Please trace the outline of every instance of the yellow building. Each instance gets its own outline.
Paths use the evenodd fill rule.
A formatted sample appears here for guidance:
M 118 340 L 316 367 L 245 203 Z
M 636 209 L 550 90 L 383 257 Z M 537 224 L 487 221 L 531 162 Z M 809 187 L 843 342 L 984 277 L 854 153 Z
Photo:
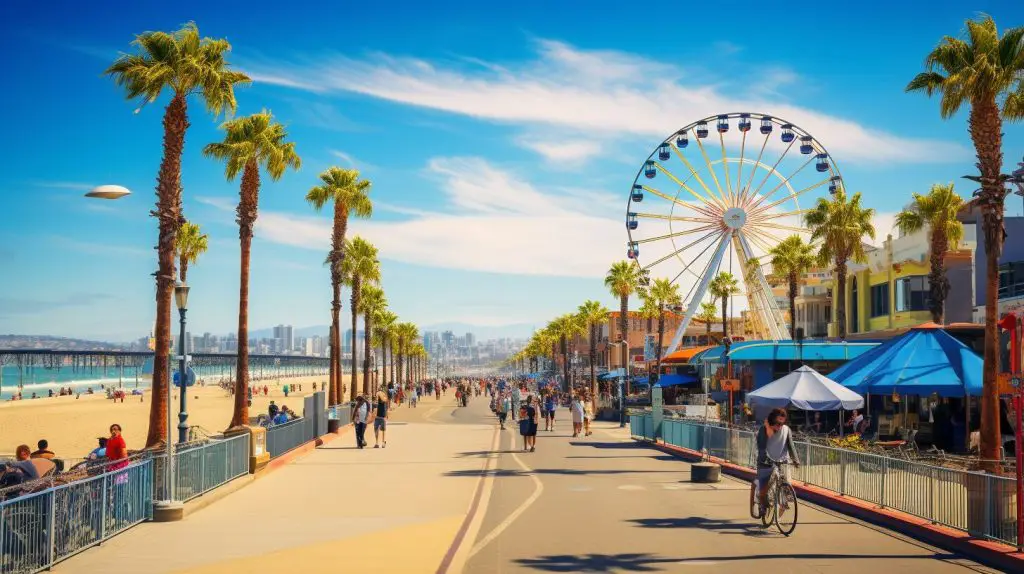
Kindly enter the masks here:
M 862 264 L 850 262 L 846 285 L 846 333 L 851 334 L 876 332 L 909 327 L 930 321 L 929 244 L 926 229 L 916 233 L 896 238 L 889 234 L 880 248 L 871 247 L 867 252 L 867 262 Z M 965 233 L 965 240 L 958 250 L 950 250 L 945 257 L 947 272 L 951 287 L 946 303 L 946 322 L 969 320 L 969 315 L 962 317 L 973 298 L 973 293 L 964 293 L 965 289 L 973 290 L 973 233 Z M 838 330 L 834 321 L 829 327 L 829 334 L 834 336 Z

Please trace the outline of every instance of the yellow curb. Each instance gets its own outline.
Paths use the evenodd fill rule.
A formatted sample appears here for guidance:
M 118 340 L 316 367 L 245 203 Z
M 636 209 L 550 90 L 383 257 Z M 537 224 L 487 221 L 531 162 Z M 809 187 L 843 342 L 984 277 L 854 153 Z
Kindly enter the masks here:
M 381 530 L 360 536 L 295 547 L 264 554 L 254 554 L 241 558 L 214 563 L 191 569 L 179 570 L 177 574 L 248 574 L 261 571 L 273 571 L 335 574 L 343 571 L 404 573 L 402 574 L 434 573 L 463 522 L 465 516 L 457 515 L 428 522 Z M 258 550 L 258 545 L 254 545 L 254 552 Z

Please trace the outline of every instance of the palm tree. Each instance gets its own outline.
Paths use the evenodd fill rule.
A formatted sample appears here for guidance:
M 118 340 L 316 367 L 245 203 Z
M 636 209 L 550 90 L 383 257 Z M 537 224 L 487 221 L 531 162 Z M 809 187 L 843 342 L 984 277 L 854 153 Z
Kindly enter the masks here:
M 586 328 L 585 324 L 578 315 L 572 314 L 564 314 L 552 321 L 548 326 L 549 331 L 555 338 L 563 358 L 563 374 L 567 392 L 571 390 L 570 379 L 570 372 L 569 343 L 578 335 L 586 332 Z
M 790 314 L 790 336 L 796 338 L 796 322 L 795 303 L 801 277 L 814 266 L 817 256 L 812 245 L 805 243 L 800 235 L 795 234 L 788 237 L 771 249 L 769 253 L 772 257 L 771 263 L 774 275 L 786 278 L 788 285 L 788 294 Z
M 328 258 L 331 262 L 332 303 L 331 350 L 331 387 L 329 402 L 335 404 L 342 399 L 342 385 L 343 371 L 341 365 L 340 320 L 341 298 L 340 292 L 342 280 L 340 264 L 344 258 L 344 249 L 348 218 L 350 214 L 363 219 L 372 216 L 372 203 L 368 196 L 371 186 L 369 180 L 361 180 L 358 171 L 332 166 L 319 175 L 321 183 L 307 191 L 306 200 L 319 212 L 329 202 L 334 202 L 331 248 Z
M 711 331 L 711 327 L 718 317 L 718 309 L 714 297 L 711 302 L 702 302 L 701 304 L 700 313 L 694 316 L 694 319 L 704 322 L 706 326 L 706 336 L 708 345 L 712 345 Z
M 185 221 L 179 230 L 176 245 L 176 249 L 179 260 L 179 280 L 182 284 L 186 284 L 188 267 L 191 264 L 195 264 L 200 256 L 208 250 L 208 236 L 200 231 L 200 225 Z
M 653 331 L 653 321 L 660 316 L 660 310 L 657 305 L 656 300 L 650 295 L 650 291 L 645 294 L 641 294 L 641 298 L 642 304 L 637 313 L 641 318 L 646 320 L 646 333 L 650 335 Z
M 583 324 L 587 326 L 589 330 L 588 338 L 589 342 L 589 352 L 591 387 L 591 398 L 596 397 L 597 393 L 596 365 L 597 349 L 597 340 L 600 333 L 600 327 L 607 322 L 610 311 L 600 302 L 592 300 L 588 300 L 579 306 L 578 313 Z
M 940 113 L 944 119 L 950 118 L 966 103 L 970 103 L 969 132 L 977 154 L 981 186 L 979 201 L 983 214 L 983 229 L 987 262 L 983 395 L 981 407 L 980 457 L 988 462 L 999 458 L 1000 439 L 999 400 L 996 386 L 999 336 L 998 327 L 998 263 L 1002 250 L 1004 201 L 1007 191 L 1004 184 L 1006 176 L 1002 174 L 1002 123 L 1024 120 L 1024 27 L 1010 28 L 1000 37 L 995 22 L 990 16 L 982 15 L 966 22 L 966 39 L 945 36 L 925 60 L 927 71 L 919 74 L 908 84 L 906 91 L 923 91 L 928 95 L 941 94 Z
M 626 374 L 625 393 L 629 394 L 628 359 L 629 348 L 628 335 L 628 309 L 629 297 L 640 287 L 640 281 L 644 274 L 640 267 L 635 263 L 623 260 L 613 264 L 607 273 L 603 283 L 610 290 L 612 294 L 620 299 L 620 305 L 619 330 L 622 337 L 622 350 L 621 354 L 622 366 Z
M 397 384 L 403 386 L 409 373 L 405 373 L 406 358 L 407 354 L 419 336 L 418 328 L 412 323 L 407 322 L 396 325 L 396 340 L 398 345 L 397 374 L 398 379 Z
M 844 189 L 840 188 L 830 199 L 819 198 L 815 206 L 805 217 L 806 223 L 812 232 L 811 243 L 819 243 L 818 261 L 820 265 L 833 265 L 837 288 L 834 293 L 838 337 L 845 338 L 846 332 L 846 291 L 847 265 L 848 261 L 861 262 L 867 261 L 862 239 L 866 236 L 874 240 L 875 230 L 872 221 L 874 209 L 861 207 L 861 194 L 857 193 L 848 198 Z
M 951 183 L 947 185 L 935 184 L 927 195 L 913 194 L 914 199 L 911 205 L 897 214 L 896 225 L 904 235 L 915 232 L 927 226 L 930 244 L 930 271 L 929 275 L 930 291 L 929 309 L 934 323 L 943 324 L 944 305 L 950 286 L 945 272 L 944 257 L 946 252 L 957 247 L 963 236 L 963 226 L 956 216 L 963 204 L 963 199 L 953 191 L 955 186 Z
M 170 346 L 171 302 L 175 280 L 174 260 L 177 235 L 182 224 L 181 205 L 181 161 L 186 131 L 188 127 L 187 100 L 190 95 L 198 95 L 207 110 L 217 117 L 223 112 L 233 114 L 236 109 L 234 86 L 251 81 L 245 74 L 231 70 L 225 56 L 232 48 L 227 41 L 200 37 L 196 24 L 188 23 L 175 32 L 146 32 L 137 36 L 133 43 L 139 50 L 134 54 L 122 54 L 105 72 L 119 86 L 125 89 L 127 100 L 141 99 L 142 103 L 138 111 L 147 104 L 156 101 L 166 88 L 173 93 L 163 115 L 163 154 L 157 179 L 155 216 L 158 220 L 158 270 L 156 274 L 156 308 L 154 363 L 147 448 L 165 444 L 167 430 L 168 365 Z
M 660 378 L 660 367 L 662 356 L 662 339 L 664 335 L 664 313 L 666 307 L 675 307 L 681 305 L 682 299 L 679 290 L 679 285 L 672 282 L 664 278 L 660 278 L 655 280 L 649 291 L 649 300 L 651 300 L 658 311 L 658 331 L 656 347 L 656 365 L 655 372 Z
M 374 333 L 378 336 L 382 354 L 382 371 L 381 369 L 382 386 L 386 386 L 388 379 L 388 371 L 387 364 L 388 350 L 394 337 L 394 332 L 398 319 L 397 315 L 385 309 L 379 312 L 374 318 Z M 392 367 L 393 369 L 394 357 L 392 353 Z
M 357 310 L 363 315 L 364 330 L 363 391 L 365 396 L 372 392 L 370 388 L 370 357 L 374 344 L 373 319 L 381 312 L 386 309 L 386 302 L 383 290 L 375 285 L 367 284 L 362 286 L 362 291 Z
M 350 303 L 352 322 L 352 377 L 351 384 L 354 392 L 358 385 L 357 347 L 356 343 L 357 323 L 357 318 L 361 311 L 360 306 L 360 300 L 361 292 L 364 282 L 372 284 L 378 283 L 381 277 L 379 263 L 377 256 L 377 248 L 371 243 L 357 236 L 345 242 L 345 256 L 341 263 L 342 269 L 342 282 L 351 288 L 351 299 Z M 364 376 L 363 392 L 368 393 L 368 382 Z M 368 340 L 369 335 L 364 326 L 364 339 Z M 368 361 L 368 352 L 364 359 Z M 368 362 L 364 370 L 368 371 Z
M 240 290 L 238 324 L 238 353 L 233 415 L 229 427 L 234 428 L 249 424 L 247 396 L 248 382 L 248 305 L 251 243 L 258 210 L 261 166 L 273 181 L 279 180 L 288 168 L 300 169 L 302 159 L 295 153 L 295 143 L 285 141 L 288 135 L 283 125 L 274 121 L 272 114 L 268 110 L 259 113 L 229 121 L 222 126 L 225 131 L 224 141 L 209 144 L 202 149 L 205 156 L 226 162 L 225 174 L 228 181 L 232 181 L 241 173 L 240 199 L 236 212 L 236 220 L 239 225 L 240 251 Z
M 720 272 L 716 277 L 711 280 L 709 287 L 712 297 L 721 299 L 721 314 L 723 329 L 723 337 L 729 337 L 730 333 L 728 322 L 728 305 L 729 301 L 732 296 L 740 293 L 738 285 L 738 279 L 728 272 Z

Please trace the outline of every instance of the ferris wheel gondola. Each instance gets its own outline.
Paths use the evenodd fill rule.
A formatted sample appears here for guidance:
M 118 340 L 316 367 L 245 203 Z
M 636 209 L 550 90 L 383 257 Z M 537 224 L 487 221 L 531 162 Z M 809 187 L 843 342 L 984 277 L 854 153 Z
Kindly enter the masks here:
M 816 195 L 833 194 L 842 188 L 842 177 L 834 160 L 819 140 L 805 130 L 778 117 L 757 113 L 730 113 L 711 116 L 686 125 L 658 144 L 642 165 L 631 187 L 626 209 L 627 257 L 637 263 L 646 276 L 652 273 L 666 275 L 673 283 L 691 284 L 684 300 L 687 309 L 667 352 L 677 349 L 691 320 L 706 297 L 711 279 L 723 269 L 734 273 L 742 284 L 752 331 L 760 338 L 779 340 L 792 337 L 763 270 L 772 248 L 790 234 L 808 234 L 802 219 Z

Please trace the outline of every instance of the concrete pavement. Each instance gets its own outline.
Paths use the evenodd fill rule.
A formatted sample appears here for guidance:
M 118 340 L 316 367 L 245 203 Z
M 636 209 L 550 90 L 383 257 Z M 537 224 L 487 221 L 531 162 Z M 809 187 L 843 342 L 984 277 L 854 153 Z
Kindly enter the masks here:
M 387 449 L 356 450 L 349 434 L 277 470 L 176 524 L 144 524 L 57 566 L 56 572 L 149 572 L 232 573 L 266 569 L 293 572 L 465 572 L 475 574 L 530 572 L 677 572 L 717 568 L 738 572 L 863 572 L 880 569 L 908 572 L 993 572 L 967 560 L 882 529 L 804 504 L 796 532 L 789 538 L 759 527 L 747 514 L 747 484 L 728 478 L 715 485 L 689 484 L 689 464 L 634 442 L 614 423 L 597 423 L 593 437 L 570 438 L 567 409 L 560 410 L 557 433 L 540 432 L 536 453 L 524 453 L 515 424 L 499 434 L 485 399 L 473 399 L 467 408 L 457 407 L 452 393 L 438 401 L 425 398 L 415 410 L 406 406 L 393 410 Z

